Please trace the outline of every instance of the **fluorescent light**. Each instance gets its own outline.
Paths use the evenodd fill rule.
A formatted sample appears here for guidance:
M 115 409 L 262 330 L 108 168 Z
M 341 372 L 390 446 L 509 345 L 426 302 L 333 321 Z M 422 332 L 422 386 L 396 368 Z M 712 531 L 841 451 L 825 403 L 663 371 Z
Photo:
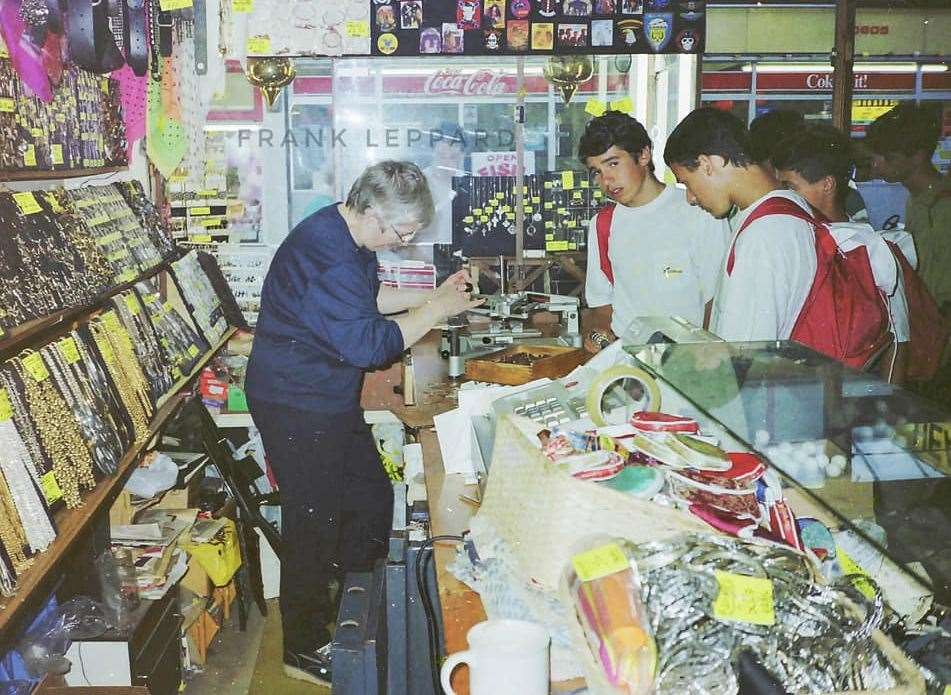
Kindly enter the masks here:
M 807 72 L 830 73 L 834 70 L 830 64 L 818 63 L 758 63 L 756 67 L 757 73 L 790 73 Z M 918 67 L 915 63 L 902 62 L 904 63 L 856 63 L 853 68 L 853 73 L 915 73 Z M 922 72 L 944 72 L 948 70 L 948 66 L 944 64 L 922 64 L 921 68 Z M 740 69 L 744 72 L 752 72 L 753 66 L 745 63 Z

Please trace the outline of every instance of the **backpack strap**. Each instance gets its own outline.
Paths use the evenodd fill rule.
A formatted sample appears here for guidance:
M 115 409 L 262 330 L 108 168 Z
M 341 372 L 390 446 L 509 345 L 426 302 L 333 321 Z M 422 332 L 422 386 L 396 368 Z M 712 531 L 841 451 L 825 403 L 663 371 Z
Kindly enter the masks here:
M 737 240 L 747 227 L 760 218 L 770 215 L 789 215 L 810 223 L 816 231 L 816 241 L 830 252 L 836 250 L 836 244 L 825 223 L 815 215 L 809 213 L 796 203 L 789 199 L 781 196 L 775 196 L 767 199 L 761 203 L 748 215 L 735 236 L 731 245 L 726 266 L 727 275 L 731 275 L 735 262 L 735 247 Z
M 610 204 L 601 208 L 597 213 L 595 219 L 601 269 L 611 284 L 614 285 L 614 279 L 612 266 L 608 255 L 611 226 L 616 205 Z

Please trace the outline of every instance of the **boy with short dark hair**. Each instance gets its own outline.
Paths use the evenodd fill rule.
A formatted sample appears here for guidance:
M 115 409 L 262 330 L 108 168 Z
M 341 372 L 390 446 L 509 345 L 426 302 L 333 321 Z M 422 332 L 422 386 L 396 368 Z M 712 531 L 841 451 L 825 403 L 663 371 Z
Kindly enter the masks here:
M 866 141 L 874 153 L 872 164 L 873 170 L 878 176 L 889 182 L 900 182 L 910 193 L 906 206 L 905 228 L 914 237 L 918 255 L 918 272 L 938 303 L 944 316 L 951 318 L 951 199 L 951 182 L 941 176 L 931 161 L 941 132 L 940 106 L 904 102 L 874 121 L 867 131 Z
M 610 111 L 590 121 L 579 143 L 579 157 L 606 195 L 617 204 L 612 209 L 602 210 L 589 225 L 586 300 L 592 310 L 585 318 L 586 347 L 593 352 L 597 348 L 590 338 L 591 328 L 610 339 L 622 336 L 638 316 L 679 316 L 699 326 L 704 325 L 710 301 L 713 297 L 729 233 L 728 225 L 689 205 L 682 191 L 659 181 L 654 173 L 651 141 L 644 127 L 633 117 L 617 111 Z
M 770 169 L 754 161 L 747 128 L 739 119 L 730 113 L 712 108 L 701 108 L 692 112 L 676 127 L 668 139 L 664 157 L 679 181 L 687 187 L 687 201 L 703 208 L 717 218 L 726 218 L 735 207 L 740 210 L 732 222 L 735 230 L 743 230 L 735 238 L 713 305 L 711 330 L 726 341 L 776 340 L 789 338 L 810 292 L 817 269 L 814 227 L 809 222 L 788 214 L 768 214 L 743 227 L 758 206 L 771 198 L 786 198 L 811 215 L 809 204 L 799 194 L 784 190 Z

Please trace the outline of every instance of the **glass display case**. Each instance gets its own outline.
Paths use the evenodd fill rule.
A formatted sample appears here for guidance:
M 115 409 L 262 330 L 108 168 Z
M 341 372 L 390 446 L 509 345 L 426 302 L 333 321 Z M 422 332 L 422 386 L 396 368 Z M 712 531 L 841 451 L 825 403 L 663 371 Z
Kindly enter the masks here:
M 791 486 L 846 528 L 854 531 L 902 568 L 906 575 L 934 591 L 935 599 L 947 606 L 951 592 L 951 414 L 908 391 L 847 368 L 795 342 L 664 344 L 625 348 L 643 367 L 751 448 L 760 452 Z

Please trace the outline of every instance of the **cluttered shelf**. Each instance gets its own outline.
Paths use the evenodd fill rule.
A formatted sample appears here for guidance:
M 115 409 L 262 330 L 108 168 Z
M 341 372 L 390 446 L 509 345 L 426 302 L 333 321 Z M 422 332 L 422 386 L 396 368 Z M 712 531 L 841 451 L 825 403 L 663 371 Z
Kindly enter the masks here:
M 32 566 L 20 576 L 16 593 L 0 602 L 0 638 L 4 638 L 9 628 L 37 602 L 45 599 L 49 582 L 56 577 L 52 572 L 66 556 L 75 542 L 88 528 L 99 512 L 106 508 L 116 497 L 137 463 L 138 458 L 176 411 L 182 400 L 184 387 L 201 372 L 204 367 L 235 333 L 236 329 L 230 328 L 215 345 L 198 360 L 191 372 L 176 382 L 166 395 L 159 399 L 156 412 L 149 427 L 147 435 L 136 442 L 120 461 L 115 475 L 100 482 L 84 499 L 81 507 L 73 509 L 63 509 L 56 516 L 57 537 L 48 549 L 37 556 Z
M 109 288 L 89 302 L 73 307 L 60 310 L 46 316 L 38 317 L 8 330 L 0 336 L 0 354 L 10 352 L 16 346 L 27 342 L 41 335 L 46 331 L 61 328 L 100 307 L 109 298 L 133 287 L 139 282 L 149 279 L 168 269 L 171 262 L 177 259 L 180 254 L 176 254 L 165 259 L 159 264 L 143 272 L 132 280 L 126 281 Z

